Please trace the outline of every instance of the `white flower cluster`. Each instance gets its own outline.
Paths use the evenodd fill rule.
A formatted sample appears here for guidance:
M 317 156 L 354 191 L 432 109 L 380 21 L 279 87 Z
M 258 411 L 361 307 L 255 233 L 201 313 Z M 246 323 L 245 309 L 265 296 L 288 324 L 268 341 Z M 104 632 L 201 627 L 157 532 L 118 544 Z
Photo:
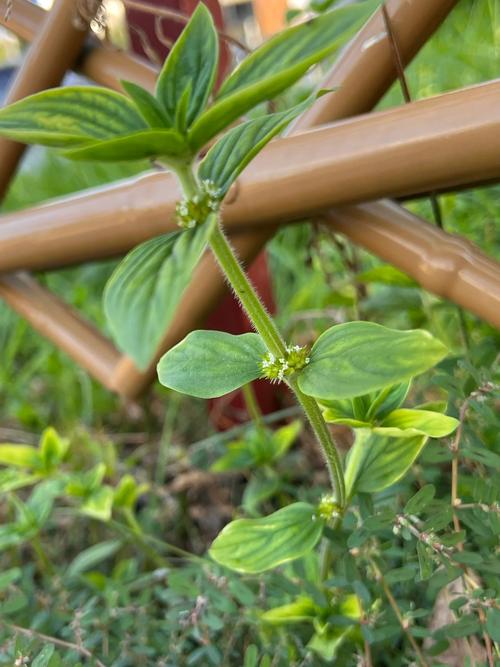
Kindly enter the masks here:
M 185 199 L 179 202 L 176 207 L 176 212 L 177 222 L 180 227 L 187 229 L 191 229 L 204 222 L 211 213 L 215 213 L 220 209 L 221 192 L 211 180 L 203 180 L 200 184 L 198 193 L 194 195 L 191 199 Z
M 307 350 L 304 346 L 294 345 L 290 345 L 286 347 L 285 356 L 277 358 L 273 353 L 269 352 L 266 354 L 261 362 L 262 375 L 273 382 L 279 382 L 283 381 L 285 377 L 301 369 L 311 361 L 307 354 Z

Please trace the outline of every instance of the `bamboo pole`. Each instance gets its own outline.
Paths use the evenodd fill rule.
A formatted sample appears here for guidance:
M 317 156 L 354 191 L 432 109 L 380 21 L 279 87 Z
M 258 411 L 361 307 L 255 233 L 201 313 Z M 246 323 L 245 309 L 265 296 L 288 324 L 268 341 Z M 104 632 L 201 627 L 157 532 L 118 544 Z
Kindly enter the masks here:
M 231 233 L 270 223 L 287 222 L 317 214 L 334 206 L 392 196 L 413 195 L 435 189 L 450 189 L 500 178 L 500 120 L 496 104 L 500 94 L 500 80 L 416 102 L 387 111 L 365 115 L 273 141 L 248 167 L 230 192 L 224 208 L 224 223 Z M 155 172 L 54 201 L 34 208 L 0 217 L 0 270 L 52 268 L 121 254 L 141 242 L 175 228 L 174 206 L 180 195 L 173 176 L 166 172 Z

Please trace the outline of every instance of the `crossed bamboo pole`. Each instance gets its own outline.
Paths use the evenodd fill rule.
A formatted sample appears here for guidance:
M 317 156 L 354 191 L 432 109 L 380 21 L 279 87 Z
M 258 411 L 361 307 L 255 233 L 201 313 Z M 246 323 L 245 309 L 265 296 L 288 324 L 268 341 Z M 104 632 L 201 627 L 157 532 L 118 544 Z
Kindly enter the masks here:
M 500 91 L 498 82 L 418 102 L 406 107 L 336 123 L 305 133 L 312 126 L 368 111 L 394 81 L 396 72 L 381 13 L 376 13 L 341 56 L 323 85 L 339 88 L 335 95 L 324 97 L 294 125 L 292 136 L 273 142 L 238 181 L 226 205 L 224 217 L 240 256 L 249 263 L 275 231 L 277 224 L 320 212 L 328 224 L 416 278 L 424 287 L 455 301 L 496 325 L 500 319 L 500 268 L 466 241 L 440 231 L 390 201 L 336 208 L 332 206 L 386 196 L 398 196 L 491 181 L 500 175 L 498 118 L 493 105 Z M 103 189 L 95 190 L 0 218 L 0 271 L 50 268 L 121 254 L 140 241 L 173 228 L 173 207 L 179 193 L 170 174 L 153 172 Z M 40 331 L 65 350 L 107 386 L 128 397 L 139 394 L 154 376 L 154 364 L 143 374 L 77 314 L 40 286 L 35 289 L 27 273 L 3 278 L 0 294 Z M 392 0 L 387 7 L 406 64 L 456 3 L 450 0 Z M 158 354 L 177 342 L 191 329 L 200 325 L 224 293 L 224 284 L 210 255 L 205 256 L 179 308 L 174 325 L 166 333 Z M 80 60 L 80 69 L 106 85 L 118 88 L 120 78 L 132 79 L 151 88 L 154 78 L 153 69 L 126 55 L 95 46 Z M 10 25 L 29 40 L 41 10 L 22 0 L 15 4 Z

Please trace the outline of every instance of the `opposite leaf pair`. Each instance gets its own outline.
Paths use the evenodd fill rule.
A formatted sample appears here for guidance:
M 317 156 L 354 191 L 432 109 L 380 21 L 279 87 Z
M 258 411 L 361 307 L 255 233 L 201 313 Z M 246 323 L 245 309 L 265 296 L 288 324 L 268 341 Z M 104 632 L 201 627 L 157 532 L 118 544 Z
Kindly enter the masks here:
M 332 327 L 322 334 L 313 346 L 302 369 L 295 372 L 299 388 L 303 393 L 321 400 L 353 398 L 406 380 L 432 367 L 446 355 L 447 349 L 441 342 L 422 330 L 396 331 L 371 322 L 351 322 Z M 159 382 L 172 389 L 201 398 L 212 398 L 220 396 L 264 375 L 262 362 L 266 359 L 267 351 L 259 334 L 248 333 L 237 336 L 217 331 L 194 331 L 164 356 L 158 366 Z

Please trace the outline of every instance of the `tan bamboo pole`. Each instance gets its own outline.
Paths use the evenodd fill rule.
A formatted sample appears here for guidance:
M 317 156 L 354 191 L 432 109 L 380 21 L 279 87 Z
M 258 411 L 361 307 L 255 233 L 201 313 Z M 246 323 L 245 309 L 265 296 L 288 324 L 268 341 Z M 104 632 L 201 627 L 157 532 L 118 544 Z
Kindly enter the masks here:
M 56 0 L 52 9 L 44 18 L 41 29 L 37 31 L 36 36 L 24 60 L 23 65 L 10 88 L 5 103 L 9 104 L 35 92 L 58 85 L 68 68 L 73 66 L 85 40 L 88 26 L 80 19 L 77 10 L 77 4 L 72 0 Z M 25 145 L 0 137 L 0 196 L 4 193 L 19 160 L 25 149 Z M 93 0 L 95 7 L 99 4 L 98 0 Z
M 436 226 L 425 222 L 396 203 L 388 201 L 380 201 L 354 206 L 338 207 L 326 213 L 322 218 L 332 229 L 344 235 L 356 244 L 361 246 L 405 272 L 430 292 L 456 303 L 495 326 L 500 328 L 500 264 L 484 254 L 471 242 L 459 236 L 445 232 Z
M 105 385 L 109 384 L 113 369 L 119 358 L 119 353 L 96 329 L 86 322 L 72 309 L 37 283 L 35 279 L 25 272 L 2 276 L 0 280 L 0 296 L 40 332 L 70 354 L 76 361 L 88 369 L 90 373 Z M 7 96 L 7 103 L 13 102 L 27 95 L 58 84 L 68 68 L 73 66 L 84 42 L 88 27 L 84 17 L 79 16 L 74 0 L 56 0 L 52 11 L 41 15 L 43 21 L 33 25 L 36 36 Z M 0 138 L 0 194 L 5 190 L 25 149 L 25 145 Z M 87 9 L 97 9 L 98 2 L 87 2 Z M 14 16 L 16 12 L 16 3 L 13 4 Z
M 272 142 L 244 172 L 230 194 L 224 208 L 225 225 L 231 232 L 256 226 L 299 219 L 339 205 L 389 196 L 401 196 L 480 183 L 500 177 L 500 119 L 496 104 L 500 96 L 500 80 L 416 102 L 387 111 L 360 116 Z M 121 254 L 138 243 L 175 227 L 173 212 L 179 193 L 172 174 L 158 172 L 143 175 L 17 213 L 0 217 L 0 270 L 51 268 Z
M 79 72 L 92 79 L 97 83 L 116 89 L 121 89 L 120 80 L 125 79 L 139 83 L 150 90 L 154 89 L 157 72 L 157 68 L 144 60 L 133 55 L 116 49 L 108 45 L 102 45 L 95 39 L 89 41 L 84 52 L 77 62 L 72 64 Z M 15 0 L 9 13 L 6 13 L 7 0 L 0 0 L 0 24 L 14 33 L 27 42 L 31 42 L 35 39 L 49 12 L 33 4 L 28 0 Z
M 33 277 L 23 271 L 18 273 L 4 276 L 0 282 L 0 297 L 23 317 L 40 333 L 66 352 L 80 365 L 87 369 L 90 374 L 105 386 L 112 389 L 111 381 L 116 367 L 120 360 L 121 355 L 110 341 L 106 340 L 98 330 L 82 318 L 75 309 L 65 304 L 48 290 L 39 285 Z
M 416 30 L 410 31 L 405 35 L 405 39 L 414 44 L 414 52 L 423 43 L 430 33 L 436 26 L 436 17 L 439 13 L 441 21 L 445 14 L 439 5 L 447 6 L 447 12 L 453 3 L 438 0 L 431 2 L 427 0 L 422 0 L 419 9 L 411 2 L 395 0 L 390 0 L 390 12 L 397 12 L 404 10 L 397 16 L 402 16 L 405 9 L 410 10 L 414 15 L 410 23 L 414 24 L 419 15 L 419 10 L 424 18 L 425 25 L 419 25 Z M 369 79 L 366 86 L 362 86 L 361 94 L 355 95 L 346 94 L 347 87 L 345 86 L 339 90 L 336 97 L 337 103 L 342 98 L 348 102 L 344 106 L 344 113 L 355 113 L 368 109 L 369 105 L 363 106 L 363 95 L 369 96 L 376 89 L 376 95 L 381 95 L 384 90 L 383 85 L 389 85 L 393 72 L 389 76 L 389 81 L 380 76 L 380 70 L 375 66 L 373 74 Z M 138 375 L 128 360 L 124 360 L 119 366 L 119 371 L 116 375 L 116 382 L 121 386 L 117 389 L 125 394 L 132 394 L 136 393 L 140 384 L 144 385 L 145 375 Z M 356 57 L 351 58 L 352 53 L 359 52 L 363 45 L 359 38 L 352 43 L 350 49 L 345 50 L 343 55 L 337 63 L 336 67 L 344 67 L 344 77 L 351 76 L 351 83 L 359 79 L 362 72 L 356 70 Z M 260 239 L 253 234 L 237 239 L 238 250 L 241 256 L 255 254 L 272 231 L 268 229 L 263 231 Z M 95 62 L 101 62 L 98 69 L 107 77 L 107 81 L 100 81 L 109 85 L 113 85 L 113 76 L 121 79 L 124 75 L 120 68 L 124 61 L 119 59 L 114 65 L 116 75 L 112 75 L 113 70 L 108 68 L 106 58 L 107 54 L 100 49 L 92 49 L 91 55 L 97 55 L 102 53 L 102 60 L 96 57 Z M 189 309 L 189 297 L 181 305 L 176 322 L 181 324 L 184 319 L 193 318 L 193 311 Z M 147 86 L 147 80 L 141 80 L 125 74 L 126 78 L 133 79 Z M 338 110 L 332 112 L 330 118 L 341 117 L 342 113 Z M 204 289 L 201 306 L 207 304 L 206 293 Z M 186 317 L 182 317 L 184 303 L 187 307 Z M 206 271 L 203 275 L 203 285 L 207 286 Z M 383 44 L 384 39 L 376 39 L 378 45 Z M 214 272 L 214 285 L 217 281 L 218 275 Z M 378 59 L 372 58 L 371 63 L 376 65 Z M 88 56 L 83 62 L 84 67 L 89 60 Z M 349 63 L 349 68 L 344 65 L 346 58 Z M 19 0 L 18 4 L 26 4 L 23 0 Z M 370 61 L 364 64 L 365 70 Z M 363 34 L 369 40 L 370 35 Z M 383 64 L 382 70 L 386 67 L 386 63 Z M 179 338 L 186 332 L 181 332 Z M 411 18 L 408 13 L 407 20 Z M 348 105 L 351 98 L 353 102 Z M 335 79 L 335 67 L 333 76 Z M 208 283 L 212 286 L 212 280 Z M 403 17 L 402 22 L 406 23 Z

